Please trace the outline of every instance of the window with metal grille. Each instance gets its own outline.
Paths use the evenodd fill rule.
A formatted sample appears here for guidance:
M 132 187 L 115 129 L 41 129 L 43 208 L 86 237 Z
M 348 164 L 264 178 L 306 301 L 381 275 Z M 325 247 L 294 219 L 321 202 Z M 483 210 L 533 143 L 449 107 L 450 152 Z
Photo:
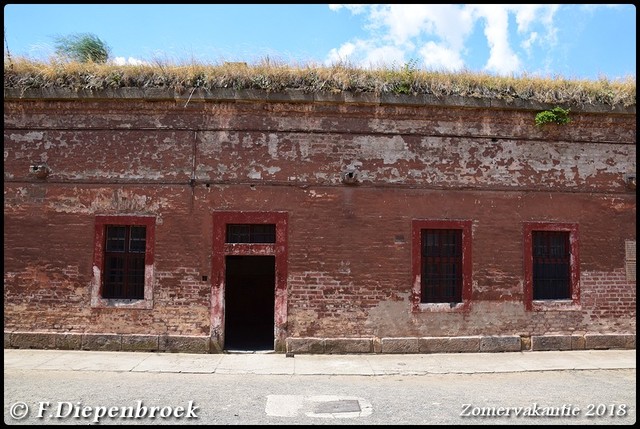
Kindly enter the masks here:
M 579 224 L 575 223 L 541 222 L 525 222 L 523 226 L 524 288 L 524 303 L 527 311 L 545 311 L 549 309 L 564 308 L 575 308 L 580 305 L 580 267 Z
M 228 224 L 226 232 L 226 243 L 275 243 L 276 239 L 275 230 L 276 232 L 275 224 Z
M 571 299 L 570 232 L 566 231 L 532 231 L 533 279 L 533 300 Z
M 106 299 L 144 299 L 145 271 L 146 231 L 146 227 L 137 225 L 105 225 L 104 263 L 104 280 L 102 297 Z
M 463 279 L 462 258 L 462 229 L 422 229 L 421 274 L 422 288 L 421 303 L 453 303 L 462 302 L 462 283 Z

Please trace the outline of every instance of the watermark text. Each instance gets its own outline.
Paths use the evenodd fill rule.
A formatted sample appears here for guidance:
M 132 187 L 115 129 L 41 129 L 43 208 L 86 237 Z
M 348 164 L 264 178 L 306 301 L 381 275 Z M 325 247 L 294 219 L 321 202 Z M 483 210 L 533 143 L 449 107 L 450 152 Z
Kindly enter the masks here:
M 42 401 L 36 403 L 34 407 L 30 407 L 26 402 L 17 402 L 11 405 L 9 412 L 11 417 L 15 420 L 21 420 L 27 417 L 33 412 L 36 419 L 79 419 L 98 424 L 102 419 L 131 419 L 135 420 L 148 419 L 198 419 L 197 411 L 199 407 L 195 405 L 193 401 L 189 401 L 185 406 L 147 406 L 141 401 L 136 401 L 136 405 L 124 406 L 97 406 L 87 405 L 81 402 L 70 402 L 66 401 L 52 402 Z

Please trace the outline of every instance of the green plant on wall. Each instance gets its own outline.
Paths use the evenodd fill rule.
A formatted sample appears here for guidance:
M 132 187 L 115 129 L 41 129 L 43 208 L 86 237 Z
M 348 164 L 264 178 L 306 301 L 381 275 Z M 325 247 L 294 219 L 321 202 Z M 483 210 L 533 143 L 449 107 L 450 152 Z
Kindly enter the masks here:
M 415 79 L 415 76 L 418 71 L 418 60 L 412 59 L 406 63 L 402 66 L 398 73 L 399 80 L 397 85 L 393 91 L 397 94 L 412 94 L 412 86 Z
M 551 123 L 561 124 L 561 125 L 569 123 L 571 120 L 568 115 L 569 115 L 569 109 L 564 109 L 560 107 L 556 107 L 551 110 L 546 110 L 538 113 L 535 117 L 535 121 L 536 125 L 540 126 L 544 124 Z

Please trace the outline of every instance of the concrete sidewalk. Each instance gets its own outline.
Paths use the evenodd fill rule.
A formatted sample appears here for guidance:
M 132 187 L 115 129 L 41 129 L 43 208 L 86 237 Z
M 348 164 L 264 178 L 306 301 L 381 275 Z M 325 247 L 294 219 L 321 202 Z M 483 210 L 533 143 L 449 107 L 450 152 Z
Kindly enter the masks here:
M 299 354 L 292 357 L 274 353 L 238 354 L 201 354 L 79 351 L 16 349 L 4 349 L 4 369 L 128 372 L 209 373 L 224 374 L 307 375 L 358 375 L 363 376 L 444 374 L 451 373 L 494 373 L 567 370 L 636 369 L 636 350 L 598 350 L 489 353 L 407 354 L 322 355 Z

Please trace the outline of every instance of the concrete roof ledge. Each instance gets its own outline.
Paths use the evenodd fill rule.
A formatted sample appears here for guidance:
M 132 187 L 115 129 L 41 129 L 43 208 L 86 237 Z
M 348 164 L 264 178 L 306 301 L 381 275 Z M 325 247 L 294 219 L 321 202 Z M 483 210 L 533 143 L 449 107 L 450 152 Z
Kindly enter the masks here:
M 339 93 L 331 92 L 318 92 L 314 94 L 314 102 L 335 103 L 345 103 L 345 96 L 344 92 L 337 92 Z
M 314 94 L 298 89 L 285 89 L 284 91 L 278 92 L 269 92 L 267 96 L 268 101 L 279 102 L 295 102 L 314 103 Z
M 597 113 L 636 114 L 636 106 L 595 104 L 568 105 L 560 103 L 545 103 L 534 100 L 512 99 L 497 99 L 451 95 L 445 96 L 438 96 L 427 94 L 401 94 L 385 93 L 379 94 L 362 92 L 358 93 L 344 91 L 339 93 L 327 92 L 310 93 L 297 89 L 287 89 L 275 92 L 257 89 L 244 89 L 222 88 L 206 89 L 200 88 L 183 90 L 179 92 L 170 88 L 143 88 L 131 87 L 94 90 L 74 90 L 66 88 L 48 87 L 23 89 L 17 88 L 4 88 L 4 100 L 98 100 L 102 99 L 113 100 L 117 99 L 158 101 L 165 100 L 198 102 L 219 101 L 252 102 L 256 101 L 271 102 L 328 103 L 347 103 L 371 105 L 441 106 L 476 108 L 491 108 L 525 110 L 539 110 L 550 109 L 559 105 L 577 112 Z
M 370 104 L 379 105 L 381 101 L 379 94 L 369 93 L 362 93 L 344 92 L 344 97 L 345 103 Z

